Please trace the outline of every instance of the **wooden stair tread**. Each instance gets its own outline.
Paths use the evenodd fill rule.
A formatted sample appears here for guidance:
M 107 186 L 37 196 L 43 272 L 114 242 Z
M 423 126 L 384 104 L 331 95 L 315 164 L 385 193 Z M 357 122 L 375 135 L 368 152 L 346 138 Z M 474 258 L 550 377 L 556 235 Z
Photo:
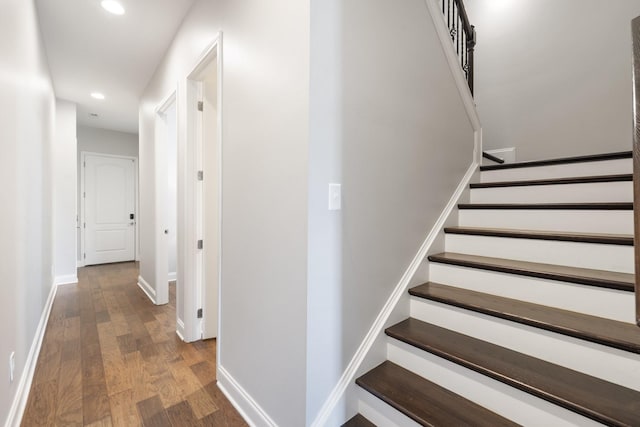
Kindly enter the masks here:
M 376 427 L 376 425 L 371 422 L 370 421 L 360 414 L 356 414 L 355 416 L 342 425 L 342 427 Z
M 544 160 L 525 161 L 521 162 L 508 163 L 497 165 L 487 165 L 479 167 L 481 171 L 497 170 L 518 168 L 547 166 L 554 165 L 587 162 L 623 159 L 632 158 L 632 151 L 624 151 L 622 152 L 616 152 L 592 155 L 576 156 Z
M 557 265 L 521 261 L 456 253 L 445 253 L 428 256 L 429 261 L 465 267 L 474 268 L 546 279 L 607 288 L 634 292 L 634 275 L 632 274 Z
M 581 373 L 502 347 L 411 318 L 386 329 L 387 335 L 433 354 L 526 392 L 605 424 L 620 426 L 640 426 L 640 392 L 633 390 Z
M 482 236 L 542 240 L 548 240 L 606 244 L 633 246 L 633 235 L 615 234 L 591 233 L 559 232 L 532 230 L 508 229 L 504 229 L 477 227 L 445 227 L 445 233 L 454 234 Z
M 633 181 L 633 174 L 618 174 L 616 175 L 605 175 L 580 177 L 560 178 L 529 180 L 507 181 L 494 182 L 478 183 L 469 184 L 471 189 L 509 187 L 533 186 L 552 185 L 575 184 L 597 183 Z
M 536 203 L 532 204 L 522 203 L 511 203 L 507 204 L 489 203 L 464 203 L 458 204 L 458 209 L 507 210 L 633 210 L 633 202 L 611 202 L 609 203 Z
M 482 426 L 493 427 L 517 425 L 487 409 L 433 383 L 389 361 L 385 362 L 355 380 L 358 385 L 420 424 L 424 426 Z
M 640 328 L 633 324 L 608 319 L 560 309 L 488 294 L 430 282 L 413 288 L 409 291 L 411 295 L 497 317 L 585 340 L 636 353 L 640 353 Z

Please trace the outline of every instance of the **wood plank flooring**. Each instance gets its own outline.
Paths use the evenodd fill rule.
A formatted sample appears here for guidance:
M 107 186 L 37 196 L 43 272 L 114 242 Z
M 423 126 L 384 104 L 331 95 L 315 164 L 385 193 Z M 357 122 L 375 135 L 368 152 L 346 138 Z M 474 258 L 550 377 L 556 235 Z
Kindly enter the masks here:
M 216 385 L 216 341 L 212 340 L 186 344 L 175 335 L 175 286 L 170 286 L 170 304 L 155 307 L 136 285 L 138 269 L 134 262 L 80 268 L 78 272 L 79 284 L 59 286 L 46 331 L 22 424 L 26 427 L 37 426 L 222 426 L 235 427 L 247 425 Z

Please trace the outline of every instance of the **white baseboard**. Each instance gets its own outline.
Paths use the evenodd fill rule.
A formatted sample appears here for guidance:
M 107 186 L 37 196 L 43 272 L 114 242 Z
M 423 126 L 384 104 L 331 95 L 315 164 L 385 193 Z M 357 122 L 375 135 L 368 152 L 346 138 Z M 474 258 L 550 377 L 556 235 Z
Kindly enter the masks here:
M 77 274 L 72 274 L 70 275 L 56 276 L 54 280 L 54 284 L 55 286 L 68 284 L 77 283 L 78 279 Z
M 52 285 L 48 298 L 46 302 L 30 349 L 25 362 L 25 367 L 20 378 L 15 396 L 4 427 L 19 427 L 21 423 L 24 411 L 26 407 L 38 357 L 39 356 L 46 328 L 58 286 Z
M 169 282 L 176 281 L 177 279 L 177 273 L 175 272 L 170 272 L 168 275 L 168 280 Z
M 419 250 L 380 312 L 340 379 L 321 408 L 311 427 L 324 427 L 335 411 L 342 400 L 349 384 L 353 383 L 358 369 L 376 340 L 383 332 L 385 325 L 402 296 L 406 293 L 412 279 L 425 259 L 430 249 L 444 226 L 447 219 L 456 207 L 459 200 L 469 183 L 478 167 L 478 163 L 474 161 L 470 166 L 442 212 L 430 231 Z
M 177 327 L 176 332 L 176 333 L 182 341 L 186 342 L 184 337 L 185 335 L 185 327 L 184 323 L 181 318 L 180 320 L 179 317 L 176 322 Z
M 138 276 L 138 280 L 137 284 L 154 304 L 156 304 L 156 294 L 155 289 L 154 289 L 146 282 L 142 276 Z
M 85 264 L 84 260 L 77 260 L 76 265 L 78 268 L 86 266 L 85 265 Z
M 260 406 L 237 382 L 222 366 L 218 365 L 217 372 L 217 385 L 230 402 L 248 424 L 252 427 L 277 427 L 277 425 Z

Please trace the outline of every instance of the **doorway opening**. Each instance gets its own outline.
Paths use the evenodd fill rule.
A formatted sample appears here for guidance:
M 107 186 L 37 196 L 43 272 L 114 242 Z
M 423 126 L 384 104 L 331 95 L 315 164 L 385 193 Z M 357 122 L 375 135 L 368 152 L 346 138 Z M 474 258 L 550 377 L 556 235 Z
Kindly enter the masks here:
M 218 338 L 221 246 L 221 179 L 222 173 L 221 148 L 222 144 L 221 119 L 221 36 L 220 34 L 203 54 L 187 78 L 186 85 L 187 106 L 186 110 L 187 126 L 188 167 L 193 173 L 192 200 L 192 220 L 187 231 L 193 238 L 186 268 L 193 272 L 192 281 L 185 288 L 185 329 L 187 341 Z
M 178 253 L 177 246 L 179 230 L 177 217 L 178 211 L 178 148 L 177 117 L 176 92 L 174 91 L 159 105 L 156 111 L 155 133 L 156 141 L 155 147 L 156 159 L 155 163 L 156 200 L 155 212 L 158 229 L 156 237 L 156 287 L 155 304 L 159 305 L 168 303 L 170 285 L 175 286 L 176 298 L 180 299 L 182 288 L 182 281 L 178 279 Z M 175 312 L 178 321 L 180 318 L 179 313 Z M 176 302 L 176 307 L 180 306 Z

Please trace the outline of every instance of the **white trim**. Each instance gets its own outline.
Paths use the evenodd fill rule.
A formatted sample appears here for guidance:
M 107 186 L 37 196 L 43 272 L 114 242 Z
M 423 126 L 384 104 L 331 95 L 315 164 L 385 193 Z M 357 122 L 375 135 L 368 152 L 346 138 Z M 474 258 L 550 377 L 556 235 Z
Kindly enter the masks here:
M 25 410 L 37 362 L 50 314 L 57 290 L 57 286 L 52 286 L 48 298 L 46 302 L 29 352 L 25 364 L 25 368 L 22 373 L 18 387 L 4 427 L 19 427 Z
M 184 337 L 184 324 L 182 320 L 178 318 L 176 320 L 176 333 L 182 341 L 186 341 Z
M 321 408 L 311 427 L 321 427 L 325 426 L 344 394 L 348 386 L 354 382 L 357 371 L 376 340 L 381 335 L 390 316 L 401 298 L 406 292 L 412 279 L 424 261 L 430 248 L 438 236 L 447 219 L 456 207 L 459 200 L 469 183 L 478 167 L 478 163 L 474 161 L 470 166 L 442 212 L 430 231 L 414 258 L 396 286 L 360 345 L 340 379 Z
M 176 281 L 177 279 L 177 272 L 169 272 L 168 275 L 168 282 Z
M 277 427 L 277 425 L 260 406 L 222 366 L 218 365 L 217 372 L 217 385 L 230 402 L 248 424 L 252 427 L 264 426 L 273 427 Z
M 54 286 L 69 284 L 77 283 L 78 279 L 77 274 L 73 274 L 69 275 L 57 276 L 54 279 Z
M 166 236 L 163 232 L 168 225 L 167 208 L 166 204 L 167 198 L 168 185 L 166 180 L 169 158 L 167 150 L 169 124 L 167 118 L 167 111 L 171 106 L 175 106 L 176 149 L 179 150 L 178 122 L 177 84 L 155 109 L 154 124 L 155 169 L 154 186 L 155 198 L 154 221 L 155 227 L 154 234 L 155 238 L 154 257 L 156 261 L 154 279 L 156 286 L 156 304 L 166 304 L 169 300 L 169 293 L 168 280 L 163 279 L 169 276 L 168 265 L 168 245 Z M 179 235 L 178 227 L 170 232 Z M 176 180 L 179 180 L 176 168 Z M 173 281 L 178 274 L 175 271 Z M 179 161 L 175 158 L 177 167 Z M 176 193 L 176 204 L 178 202 Z
M 202 250 L 196 249 L 196 241 L 202 238 L 202 182 L 195 179 L 197 171 L 201 170 L 202 146 L 200 116 L 196 108 L 202 86 L 200 73 L 215 61 L 217 69 L 217 150 L 219 155 L 222 151 L 222 33 L 218 32 L 209 45 L 202 53 L 185 79 L 186 115 L 186 132 L 179 135 L 185 142 L 185 177 L 184 216 L 185 222 L 182 226 L 184 231 L 185 261 L 183 282 L 185 338 L 189 342 L 202 339 L 202 320 L 196 317 L 197 309 L 202 307 L 201 302 L 203 298 L 203 267 Z M 219 232 L 221 229 L 221 211 L 222 163 L 221 156 L 218 155 L 218 204 Z M 220 293 L 221 257 L 221 233 L 218 234 L 218 250 L 218 289 Z M 218 339 L 220 336 L 220 321 L 218 321 Z M 220 312 L 220 299 L 218 305 L 218 317 Z M 219 359 L 220 348 L 216 354 Z
M 76 265 L 77 268 L 84 267 L 85 265 L 84 260 L 77 260 Z
M 138 279 L 137 284 L 140 288 L 148 297 L 155 305 L 156 303 L 156 291 L 150 285 L 142 276 L 138 276 Z

